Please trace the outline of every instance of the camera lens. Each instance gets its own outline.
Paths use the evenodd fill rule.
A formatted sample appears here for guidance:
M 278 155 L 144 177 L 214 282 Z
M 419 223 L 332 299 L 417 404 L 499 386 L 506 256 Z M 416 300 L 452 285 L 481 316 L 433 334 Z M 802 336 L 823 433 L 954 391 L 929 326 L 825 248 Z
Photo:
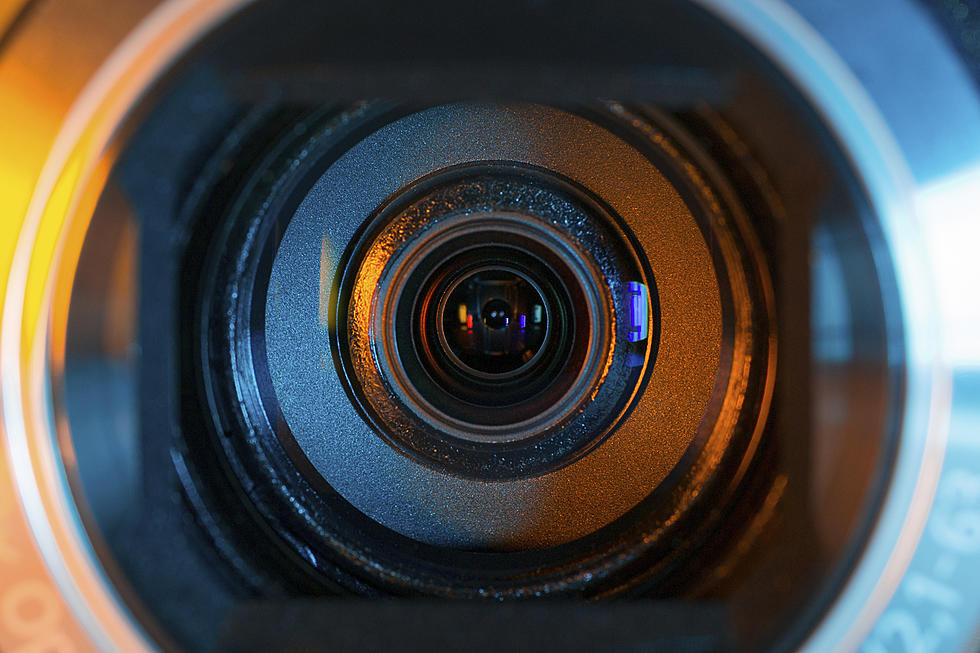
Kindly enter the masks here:
M 572 444 L 565 431 L 606 380 L 608 369 L 628 365 L 622 353 L 629 340 L 618 343 L 615 331 L 627 323 L 616 318 L 629 310 L 620 287 L 643 281 L 640 264 L 625 242 L 616 243 L 615 224 L 575 188 L 543 171 L 509 165 L 478 165 L 461 167 L 405 189 L 375 219 L 362 242 L 351 252 L 338 313 L 341 338 L 337 345 L 354 393 L 387 433 L 410 433 L 405 449 L 443 467 L 458 459 L 441 451 L 446 446 L 459 450 L 460 442 L 481 443 L 481 450 L 468 445 L 462 458 L 495 455 L 486 445 L 525 442 L 537 448 L 524 453 L 531 458 L 549 460 L 554 450 L 548 438 L 565 434 L 564 459 L 601 434 L 607 417 L 595 418 Z M 635 390 L 636 374 L 623 375 L 633 379 L 596 404 L 608 414 Z M 615 245 L 600 263 L 587 240 L 601 234 Z M 513 473 L 498 465 L 491 475 Z
M 123 623 L 168 650 L 299 650 L 296 637 L 330 647 L 345 627 L 368 649 L 390 610 L 400 616 L 392 638 L 419 650 L 494 647 L 789 651 L 813 631 L 863 633 L 889 596 L 921 604 L 922 592 L 894 587 L 903 565 L 950 611 L 979 605 L 963 581 L 946 589 L 946 570 L 968 568 L 960 517 L 974 493 L 961 444 L 944 450 L 941 409 L 949 398 L 926 320 L 929 311 L 900 206 L 954 214 L 917 148 L 906 148 L 921 196 L 905 197 L 902 161 L 892 170 L 889 124 L 865 123 L 864 111 L 907 116 L 877 90 L 870 103 L 850 86 L 875 78 L 873 66 L 842 77 L 795 13 L 689 0 L 588 7 L 503 2 L 465 9 L 446 3 L 189 2 L 155 10 L 130 37 L 78 60 L 89 65 L 114 52 L 83 93 L 36 94 L 46 71 L 7 65 L 0 81 L 18 83 L 14 106 L 63 125 L 35 143 L 36 179 L 3 309 L 3 446 L 17 499 L 10 516 L 45 578 L 104 649 Z M 68 24 L 59 19 L 45 38 L 4 40 L 0 61 L 48 63 L 81 84 L 77 61 L 34 56 Z M 454 617 L 472 607 L 482 616 L 502 607 L 513 646 Z M 891 607 L 868 646 L 895 641 L 895 625 L 912 624 Z M 39 617 L 35 641 L 0 637 L 2 649 L 51 642 L 51 623 Z M 417 618 L 429 601 L 360 602 L 387 597 L 440 599 L 431 622 Z M 944 546 L 936 578 L 929 548 L 908 559 L 916 541 Z M 14 558 L 4 599 L 17 598 L 23 565 Z M 62 11 L 34 11 L 15 21 L 19 31 Z M 587 599 L 589 614 L 563 606 L 564 599 Z M 37 99 L 73 102 L 39 111 Z M 933 105 L 960 107 L 928 89 Z M 37 615 L 23 601 L 10 615 Z M 583 633 L 602 620 L 610 632 Z
M 479 247 L 449 263 L 436 274 L 416 303 L 415 348 L 429 375 L 448 392 L 479 406 L 504 406 L 532 396 L 549 384 L 563 355 L 567 356 L 576 332 L 568 295 L 549 271 L 525 252 L 508 248 Z M 490 251 L 499 256 L 498 260 L 483 258 Z M 554 316 L 554 328 L 549 328 L 548 315 Z
M 537 285 L 516 269 L 502 267 L 478 269 L 455 281 L 446 299 L 440 303 L 437 320 L 440 342 L 451 359 L 464 371 L 489 380 L 499 380 L 510 378 L 530 366 L 548 343 L 548 311 Z M 569 326 L 559 321 L 558 329 Z
M 472 219 L 438 252 L 463 248 L 432 268 L 429 255 L 419 263 L 398 298 L 394 324 L 385 337 L 394 339 L 398 370 L 426 403 L 450 418 L 466 425 L 515 425 L 544 415 L 571 390 L 586 363 L 591 325 L 587 298 L 570 268 L 531 233 L 523 234 L 520 220 Z M 498 435 L 512 439 L 528 435 L 514 427 Z M 405 328 L 406 322 L 411 324 L 411 344 Z M 415 284 L 414 277 L 422 276 L 430 272 L 421 283 Z M 472 245 L 474 239 L 488 244 Z
M 598 360 L 607 353 L 606 337 L 592 342 L 592 328 L 608 329 L 607 320 L 601 313 L 601 290 L 583 267 L 577 275 L 569 256 L 561 253 L 563 236 L 535 223 L 529 216 L 482 215 L 468 216 L 449 227 L 420 237 L 421 242 L 389 263 L 393 275 L 405 277 L 405 282 L 391 285 L 394 320 L 381 327 L 378 350 L 391 354 L 380 363 L 384 372 L 403 379 L 405 400 L 432 425 L 448 429 L 463 439 L 484 439 L 470 432 L 474 426 L 496 429 L 481 435 L 496 440 L 525 439 L 560 422 L 569 406 L 576 406 L 593 382 Z

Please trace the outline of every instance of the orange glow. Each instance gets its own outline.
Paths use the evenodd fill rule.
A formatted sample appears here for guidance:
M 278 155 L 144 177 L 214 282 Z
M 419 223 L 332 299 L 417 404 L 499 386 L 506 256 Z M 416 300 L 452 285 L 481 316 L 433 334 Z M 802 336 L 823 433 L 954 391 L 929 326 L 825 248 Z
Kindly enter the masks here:
M 38 173 L 54 138 L 54 128 L 60 119 L 63 101 L 22 62 L 6 58 L 0 61 L 0 113 L 4 118 L 0 123 L 0 143 L 4 144 L 0 157 L 0 251 L 0 296 L 5 295 L 7 276 L 23 216 L 26 212 Z
M 0 0 L 0 36 L 4 33 L 10 24 L 14 19 L 17 13 L 21 8 L 25 4 L 23 0 Z

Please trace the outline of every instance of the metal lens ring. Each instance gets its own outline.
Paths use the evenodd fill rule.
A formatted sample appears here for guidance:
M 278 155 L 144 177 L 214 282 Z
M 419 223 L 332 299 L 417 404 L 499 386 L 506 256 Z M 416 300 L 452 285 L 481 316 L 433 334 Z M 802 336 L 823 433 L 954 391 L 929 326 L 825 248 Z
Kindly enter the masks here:
M 568 184 L 536 170 L 500 164 L 493 166 L 478 165 L 447 172 L 454 181 L 429 182 L 405 192 L 422 198 L 395 204 L 404 208 L 377 218 L 377 226 L 354 253 L 348 281 L 342 281 L 338 313 L 340 360 L 350 367 L 344 377 L 358 380 L 354 393 L 364 397 L 364 408 L 374 415 L 383 433 L 396 435 L 415 454 L 461 473 L 495 478 L 539 473 L 581 455 L 608 431 L 610 423 L 621 415 L 634 392 L 659 328 L 645 291 L 636 299 L 629 289 L 647 289 L 646 277 L 629 244 L 614 232 L 615 223 L 579 191 L 579 202 Z M 474 265 L 494 270 L 518 264 L 543 290 L 549 323 L 553 350 L 538 366 L 533 360 L 509 377 L 457 373 L 436 358 L 439 345 L 420 338 L 420 324 L 425 312 L 444 303 L 454 283 L 472 274 Z M 510 339 L 522 339 L 520 320 L 533 328 L 535 314 L 515 315 Z M 474 319 L 471 313 L 455 328 L 472 331 Z M 590 251 L 603 252 L 599 261 Z
M 741 457 L 761 430 L 747 425 L 765 417 L 768 393 L 745 393 L 769 372 L 766 332 L 769 314 L 753 252 L 743 244 L 738 221 L 707 218 L 721 206 L 693 179 L 667 180 L 654 164 L 685 169 L 661 145 L 669 141 L 638 130 L 626 141 L 611 130 L 639 121 L 606 111 L 606 127 L 572 113 L 539 104 L 448 104 L 400 118 L 369 135 L 336 160 L 312 186 L 277 243 L 265 311 L 268 375 L 281 415 L 278 438 L 291 442 L 321 480 L 370 518 L 404 536 L 435 546 L 485 550 L 543 549 L 573 542 L 617 521 L 657 491 L 658 517 L 638 509 L 654 522 L 687 507 L 694 496 L 681 488 L 703 485 L 721 466 Z M 410 327 L 378 315 L 398 313 L 398 289 L 411 281 L 413 265 L 388 265 L 432 236 L 451 242 L 459 226 L 484 221 L 525 250 L 536 250 L 552 270 L 569 269 L 566 289 L 582 288 L 592 324 L 603 325 L 598 308 L 615 301 L 615 338 L 598 365 L 606 375 L 594 398 L 553 421 L 558 428 L 526 439 L 495 435 L 493 428 L 461 428 L 435 412 L 405 407 L 425 397 L 413 389 L 418 382 L 393 370 L 412 347 Z M 650 310 L 643 340 L 628 327 L 630 281 L 649 287 Z M 566 509 L 554 512 L 530 506 L 543 496 L 562 497 Z M 648 262 L 624 274 L 630 248 L 645 252 Z M 455 137 L 434 142 L 421 137 L 437 129 L 451 129 Z M 594 328 L 589 349 L 603 353 L 602 328 Z M 323 367 L 324 351 L 336 352 L 337 372 Z M 338 290 L 325 316 L 321 306 L 332 285 Z M 733 309 L 732 292 L 754 299 Z M 575 382 L 593 388 L 594 370 Z M 693 198 L 689 204 L 675 189 L 674 182 Z M 330 401 L 337 396 L 356 398 L 354 404 Z M 488 166 L 496 167 L 497 178 L 482 176 Z M 640 539 L 643 526 L 628 518 Z M 603 424 L 617 424 L 604 435 Z

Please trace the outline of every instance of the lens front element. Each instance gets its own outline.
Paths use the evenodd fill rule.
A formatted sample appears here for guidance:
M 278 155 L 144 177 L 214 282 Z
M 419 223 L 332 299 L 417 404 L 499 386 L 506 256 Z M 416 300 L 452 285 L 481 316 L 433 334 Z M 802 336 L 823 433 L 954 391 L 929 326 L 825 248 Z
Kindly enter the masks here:
M 480 269 L 457 281 L 449 296 L 440 306 L 441 319 L 437 323 L 440 327 L 440 342 L 454 362 L 466 371 L 491 378 L 511 377 L 531 363 L 547 342 L 548 335 L 548 318 L 544 300 L 533 282 L 516 270 L 501 267 Z

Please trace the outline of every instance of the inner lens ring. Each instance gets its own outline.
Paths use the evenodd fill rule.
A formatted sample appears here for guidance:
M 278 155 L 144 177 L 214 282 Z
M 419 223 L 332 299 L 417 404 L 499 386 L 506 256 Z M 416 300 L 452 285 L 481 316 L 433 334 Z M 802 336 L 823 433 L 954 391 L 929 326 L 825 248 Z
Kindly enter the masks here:
M 448 341 L 445 331 L 443 316 L 449 299 L 462 282 L 484 271 L 506 271 L 519 276 L 530 285 L 540 297 L 544 298 L 545 294 L 537 283 L 528 275 L 516 269 L 516 266 L 496 266 L 486 265 L 475 269 L 467 270 L 459 275 L 452 285 L 443 292 L 436 311 L 435 326 L 439 340 L 444 352 L 449 356 L 451 360 L 474 376 L 488 380 L 509 379 L 519 375 L 533 366 L 541 359 L 548 345 L 553 330 L 552 321 L 553 317 L 551 307 L 546 300 L 541 303 L 544 312 L 545 324 L 545 333 L 542 338 L 542 345 L 533 356 L 520 367 L 509 372 L 497 373 L 488 373 L 469 366 L 456 355 Z
M 512 442 L 531 439 L 557 427 L 575 412 L 586 390 L 598 382 L 607 364 L 602 362 L 615 346 L 615 328 L 605 310 L 607 302 L 601 294 L 605 281 L 584 264 L 582 253 L 572 249 L 561 235 L 543 223 L 529 222 L 525 216 L 502 213 L 484 216 L 468 214 L 446 218 L 423 232 L 424 243 L 395 254 L 379 280 L 373 303 L 380 306 L 372 318 L 373 363 L 392 383 L 392 387 L 415 415 L 424 419 L 429 426 L 456 439 L 473 442 Z M 560 267 L 573 283 L 579 302 L 588 309 L 589 332 L 582 340 L 582 351 L 573 357 L 575 372 L 561 394 L 543 411 L 536 411 L 532 417 L 499 425 L 479 424 L 447 414 L 416 389 L 421 380 L 409 373 L 404 363 L 406 352 L 414 349 L 404 345 L 398 329 L 400 308 L 406 296 L 414 298 L 416 285 L 410 282 L 428 257 L 460 238 L 478 238 L 478 223 L 482 232 L 492 232 L 499 238 L 509 237 L 525 242 L 524 249 L 536 245 L 552 259 L 551 265 Z

